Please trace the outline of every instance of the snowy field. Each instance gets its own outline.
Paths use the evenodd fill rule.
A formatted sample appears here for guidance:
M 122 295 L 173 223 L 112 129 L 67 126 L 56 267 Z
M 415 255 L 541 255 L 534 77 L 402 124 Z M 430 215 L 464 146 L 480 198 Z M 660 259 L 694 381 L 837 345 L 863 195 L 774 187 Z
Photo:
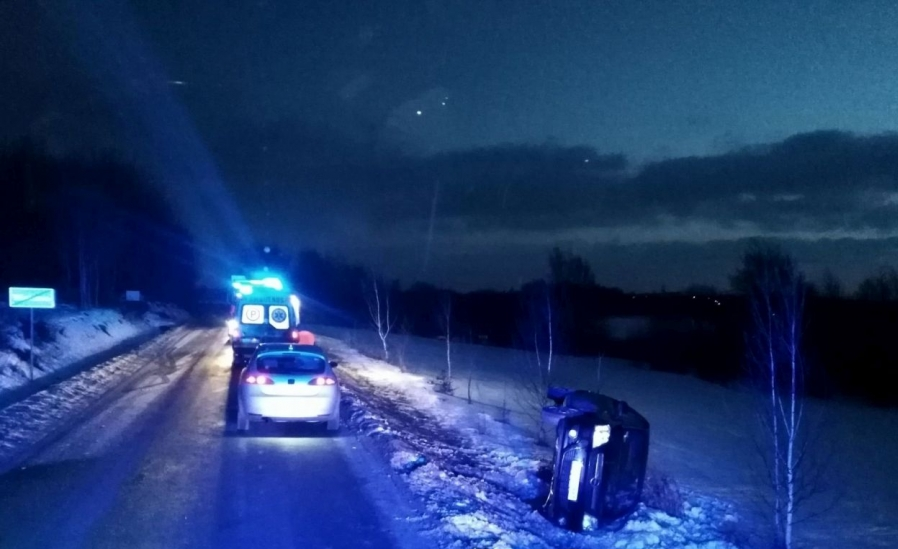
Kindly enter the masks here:
M 186 320 L 186 313 L 174 307 L 150 303 L 147 311 L 141 314 L 124 314 L 116 310 L 104 309 L 81 310 L 68 306 L 61 306 L 56 309 L 35 311 L 35 363 L 34 376 L 36 380 L 120 345 L 130 339 L 155 332 L 159 327 L 178 324 Z M 30 341 L 27 334 L 30 328 L 28 309 L 11 309 L 0 303 L 0 393 L 27 385 L 29 381 L 29 361 Z
M 650 470 L 675 477 L 695 512 L 707 518 L 694 523 L 716 542 L 734 540 L 741 546 L 763 547 L 767 543 L 764 464 L 757 446 L 756 400 L 746 391 L 722 387 L 686 376 L 656 372 L 619 361 L 557 357 L 553 374 L 556 384 L 598 390 L 626 401 L 646 416 L 652 424 Z M 372 331 L 314 327 L 316 333 L 337 340 L 321 339 L 349 362 L 343 373 L 354 383 L 366 385 L 384 400 L 378 404 L 404 403 L 405 413 L 418 414 L 437 425 L 458 430 L 462 439 L 446 442 L 443 451 L 455 455 L 454 443 L 479 457 L 477 468 L 499 470 L 507 478 L 517 478 L 506 486 L 501 505 L 515 507 L 502 517 L 531 517 L 516 526 L 542 540 L 546 531 L 526 525 L 528 520 L 539 521 L 538 515 L 528 514 L 526 479 L 532 479 L 535 460 L 547 459 L 546 450 L 532 444 L 542 431 L 536 411 L 543 401 L 528 381 L 537 364 L 533 354 L 505 349 L 452 343 L 454 397 L 435 394 L 429 382 L 446 366 L 446 342 L 401 335 L 392 336 L 392 361 L 402 364 L 407 373 L 366 357 L 381 357 L 380 341 Z M 799 547 L 840 548 L 894 548 L 898 539 L 898 478 L 892 473 L 898 465 L 898 412 L 848 404 L 811 402 L 806 423 L 815 434 L 814 455 L 820 474 L 814 483 L 815 491 L 803 505 L 796 533 Z M 661 547 L 686 547 L 688 535 L 700 540 L 705 535 L 665 520 L 646 508 L 624 530 L 643 528 L 657 536 Z M 484 547 L 506 547 L 499 542 L 514 528 L 494 522 L 480 510 L 445 520 L 460 521 L 459 532 L 473 525 L 495 544 Z M 445 469 L 426 460 L 410 474 L 411 483 L 427 493 L 427 483 L 443 474 Z M 623 546 L 652 546 L 654 538 L 623 538 Z M 424 450 L 413 443 L 405 460 L 414 462 Z M 460 492 L 477 485 L 475 474 L 455 487 Z M 549 541 L 546 546 L 578 546 L 574 541 Z M 656 532 L 678 528 L 678 535 L 665 538 Z M 495 494 L 484 491 L 492 507 Z M 438 500 L 439 490 L 429 491 Z

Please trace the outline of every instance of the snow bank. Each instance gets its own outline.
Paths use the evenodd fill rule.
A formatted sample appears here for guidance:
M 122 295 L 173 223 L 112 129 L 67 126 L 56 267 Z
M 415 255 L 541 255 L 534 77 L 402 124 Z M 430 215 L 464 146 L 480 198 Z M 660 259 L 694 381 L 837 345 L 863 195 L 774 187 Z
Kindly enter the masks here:
M 130 339 L 165 326 L 180 324 L 187 318 L 186 313 L 173 306 L 149 302 L 142 313 L 124 313 L 110 309 L 81 310 L 63 305 L 54 310 L 35 310 L 35 336 L 34 377 L 37 379 L 112 348 Z M 0 392 L 24 386 L 29 382 L 30 321 L 28 309 L 10 309 L 3 303 L 0 307 Z
M 352 401 L 350 422 L 364 433 L 381 441 L 390 455 L 391 465 L 427 503 L 427 511 L 441 524 L 432 534 L 441 546 L 456 548 L 619 548 L 623 549 L 691 547 L 709 549 L 728 549 L 734 547 L 729 540 L 736 534 L 737 516 L 731 507 L 717 499 L 686 493 L 682 519 L 644 506 L 613 530 L 594 530 L 578 535 L 557 527 L 537 511 L 547 495 L 546 471 L 552 452 L 520 428 L 497 419 L 490 407 L 435 393 L 427 377 L 403 372 L 398 368 L 365 356 L 340 341 L 319 336 L 319 343 L 341 361 L 339 372 L 347 395 Z
M 0 410 L 0 472 L 15 465 L 22 456 L 44 440 L 70 425 L 112 390 L 147 366 L 155 366 L 157 375 L 166 375 L 179 356 L 178 351 L 202 333 L 180 327 L 150 340 L 136 349 L 69 377 Z

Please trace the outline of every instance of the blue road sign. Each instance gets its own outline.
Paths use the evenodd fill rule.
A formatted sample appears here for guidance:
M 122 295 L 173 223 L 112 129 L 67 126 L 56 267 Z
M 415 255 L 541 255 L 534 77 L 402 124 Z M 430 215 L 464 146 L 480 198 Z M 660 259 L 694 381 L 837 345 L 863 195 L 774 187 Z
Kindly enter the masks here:
M 56 307 L 56 302 L 55 289 L 44 288 L 9 287 L 9 307 L 14 308 L 53 309 Z

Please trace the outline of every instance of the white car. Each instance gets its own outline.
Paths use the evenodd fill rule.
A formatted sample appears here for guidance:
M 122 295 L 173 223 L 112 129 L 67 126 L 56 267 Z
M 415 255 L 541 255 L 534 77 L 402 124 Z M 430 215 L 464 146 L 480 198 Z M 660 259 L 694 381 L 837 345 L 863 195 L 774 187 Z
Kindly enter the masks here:
M 329 432 L 339 430 L 341 393 L 339 382 L 333 372 L 338 363 L 328 360 L 323 350 L 315 345 L 282 344 L 262 344 L 247 366 L 242 370 L 239 380 L 237 430 L 243 432 L 248 431 L 252 422 L 262 421 L 279 422 L 302 422 L 325 423 Z

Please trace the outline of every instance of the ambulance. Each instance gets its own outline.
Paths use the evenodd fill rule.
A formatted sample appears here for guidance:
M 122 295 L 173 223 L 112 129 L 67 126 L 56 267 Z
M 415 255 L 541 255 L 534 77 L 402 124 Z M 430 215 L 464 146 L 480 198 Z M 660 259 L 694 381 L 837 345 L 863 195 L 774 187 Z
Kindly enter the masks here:
M 261 343 L 298 343 L 302 335 L 299 329 L 300 319 L 300 301 L 297 295 L 291 292 L 282 279 L 276 276 L 266 276 L 255 278 L 236 277 L 231 278 L 234 294 L 230 317 L 227 322 L 229 339 L 233 352 L 233 366 L 245 365 Z

